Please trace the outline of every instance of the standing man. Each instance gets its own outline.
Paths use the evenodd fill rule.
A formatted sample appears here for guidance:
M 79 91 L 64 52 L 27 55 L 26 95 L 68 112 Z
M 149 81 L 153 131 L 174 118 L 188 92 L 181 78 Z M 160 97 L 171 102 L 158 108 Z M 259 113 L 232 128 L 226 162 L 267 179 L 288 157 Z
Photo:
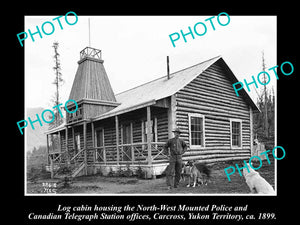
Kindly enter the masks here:
M 180 180 L 180 178 L 182 167 L 182 156 L 187 149 L 187 145 L 186 144 L 183 140 L 179 138 L 181 131 L 177 128 L 173 131 L 175 136 L 175 137 L 168 140 L 165 145 L 164 148 L 165 153 L 168 155 L 168 149 L 170 149 L 170 155 L 168 168 L 166 172 L 166 180 L 168 188 L 169 189 L 171 189 L 174 183 L 174 188 L 177 188 Z M 174 172 L 175 174 L 175 181 L 174 178 Z

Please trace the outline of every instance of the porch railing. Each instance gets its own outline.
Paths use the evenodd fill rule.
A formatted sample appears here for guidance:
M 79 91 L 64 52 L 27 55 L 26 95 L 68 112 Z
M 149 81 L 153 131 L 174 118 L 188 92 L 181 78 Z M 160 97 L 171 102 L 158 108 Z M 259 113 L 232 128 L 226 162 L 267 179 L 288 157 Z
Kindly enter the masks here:
M 93 163 L 108 164 L 123 164 L 121 163 L 130 164 L 145 164 L 161 162 L 166 162 L 168 158 L 164 151 L 163 147 L 165 143 L 163 142 L 151 142 L 150 146 L 147 142 L 139 142 L 141 143 L 122 144 L 117 147 L 116 145 L 96 147 L 93 147 L 85 149 L 80 149 L 77 153 L 73 150 L 62 152 L 53 152 L 48 155 L 50 162 L 49 170 L 53 170 L 57 171 L 61 166 L 67 166 L 74 172 L 79 168 L 81 168 L 84 164 L 86 170 L 88 165 L 92 165 Z M 151 149 L 149 154 L 148 147 L 149 145 Z
M 139 143 L 122 144 L 118 146 L 119 152 L 119 162 L 122 163 L 133 163 L 131 164 L 142 162 L 149 162 L 148 153 L 148 142 L 141 142 Z M 90 148 L 87 150 L 89 151 L 88 155 L 92 153 L 94 158 L 93 162 L 102 163 L 113 163 L 118 162 L 117 145 L 111 146 L 105 146 Z M 163 142 L 151 142 L 151 162 L 161 160 L 165 161 L 168 157 L 164 153 L 163 147 L 165 143 Z
M 86 149 L 82 149 L 77 152 L 73 150 L 66 151 L 62 152 L 57 152 L 49 153 L 49 157 L 53 164 L 64 164 L 68 163 L 72 165 L 76 165 L 86 160 L 87 164 L 94 163 L 94 162 L 101 163 L 113 163 L 118 161 L 117 146 L 115 145 L 109 145 L 111 146 L 91 147 Z M 138 162 L 148 162 L 148 142 L 138 142 L 140 143 L 121 144 L 118 146 L 119 154 L 119 162 L 129 162 L 133 163 Z M 149 160 L 154 161 L 165 160 L 168 158 L 164 151 L 163 147 L 165 143 L 163 142 L 151 142 L 151 159 Z

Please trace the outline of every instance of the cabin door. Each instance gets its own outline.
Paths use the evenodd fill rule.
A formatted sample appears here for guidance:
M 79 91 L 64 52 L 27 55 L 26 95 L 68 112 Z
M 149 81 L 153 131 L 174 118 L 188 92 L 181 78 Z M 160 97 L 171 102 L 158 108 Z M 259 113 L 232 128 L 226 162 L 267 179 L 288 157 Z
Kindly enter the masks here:
M 131 150 L 132 146 L 130 145 L 132 142 L 132 125 L 130 122 L 129 124 L 125 124 L 121 127 L 123 128 L 122 135 L 122 153 L 123 161 L 131 161 L 132 153 L 131 155 Z

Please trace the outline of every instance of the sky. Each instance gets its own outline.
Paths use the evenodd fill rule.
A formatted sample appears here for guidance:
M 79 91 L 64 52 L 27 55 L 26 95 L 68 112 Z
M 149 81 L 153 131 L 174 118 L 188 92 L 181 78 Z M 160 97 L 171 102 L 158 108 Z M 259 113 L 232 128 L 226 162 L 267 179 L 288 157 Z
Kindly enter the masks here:
M 51 16 L 28 16 L 24 18 L 26 33 L 30 29 L 32 33 L 36 31 L 36 25 L 41 29 L 42 24 L 47 21 L 52 21 L 55 31 L 49 35 L 42 34 L 42 39 L 38 34 L 34 35 L 34 43 L 29 36 L 25 41 L 25 107 L 40 107 L 51 109 L 53 105 L 51 101 L 55 91 L 55 85 L 51 84 L 55 80 L 54 64 L 54 50 L 52 46 L 55 41 L 59 42 L 58 51 L 60 55 L 61 71 L 64 81 L 60 89 L 61 102 L 65 103 L 68 99 L 77 69 L 80 51 L 89 45 L 89 39 L 88 18 L 90 18 L 90 33 L 91 47 L 102 50 L 102 57 L 107 74 L 114 92 L 116 94 L 163 76 L 167 74 L 166 56 L 169 56 L 171 73 L 201 62 L 219 55 L 224 59 L 239 81 L 247 80 L 251 81 L 251 76 L 256 77 L 258 73 L 262 71 L 262 51 L 264 51 L 265 63 L 267 69 L 277 65 L 276 56 L 277 52 L 276 45 L 277 38 L 276 21 L 276 16 L 230 16 L 230 23 L 226 26 L 220 26 L 217 21 L 217 15 L 181 16 L 78 16 L 78 21 L 73 25 L 67 25 L 64 15 L 60 19 L 63 30 L 54 19 L 59 15 Z M 184 42 L 182 35 L 175 43 L 175 48 L 172 44 L 168 35 L 182 31 L 187 34 L 189 25 L 192 29 L 197 22 L 204 22 L 208 28 L 204 36 L 197 36 L 194 32 L 195 40 L 189 34 L 185 37 L 188 42 Z M 270 73 L 271 81 L 267 86 L 269 89 L 276 84 L 275 76 Z M 250 96 L 256 103 L 257 95 L 252 84 Z M 215 29 L 214 31 L 209 22 L 204 20 L 212 16 L 216 17 L 212 19 Z M 51 25 L 46 23 L 44 27 L 45 31 L 51 33 Z M 75 22 L 75 17 L 67 16 L 70 23 Z M 220 22 L 226 21 L 226 17 L 221 17 Z M 201 33 L 201 26 L 197 26 L 198 32 Z

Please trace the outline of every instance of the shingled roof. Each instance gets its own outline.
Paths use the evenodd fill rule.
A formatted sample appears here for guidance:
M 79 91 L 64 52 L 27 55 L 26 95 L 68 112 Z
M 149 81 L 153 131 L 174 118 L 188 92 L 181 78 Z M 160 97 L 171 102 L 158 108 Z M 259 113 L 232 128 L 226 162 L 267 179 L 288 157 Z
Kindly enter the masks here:
M 104 67 L 103 65 L 103 61 L 101 57 L 101 51 L 90 47 L 87 47 L 80 52 L 80 59 L 78 62 L 79 65 L 77 70 L 69 98 L 77 101 L 78 102 L 83 99 L 102 100 L 112 102 L 117 102 Z
M 183 88 L 204 71 L 212 65 L 218 61 L 223 65 L 229 77 L 228 78 L 234 83 L 238 81 L 233 73 L 222 58 L 221 56 L 217 56 L 208 60 L 178 71 L 170 74 L 170 79 L 168 79 L 166 75 L 154 80 L 141 85 L 118 94 L 116 94 L 116 100 L 121 104 L 112 110 L 108 112 L 93 118 L 93 120 L 99 120 L 134 110 L 140 108 L 155 104 L 157 100 L 159 100 L 170 96 L 174 94 Z M 255 110 L 259 110 L 255 104 L 247 93 L 242 89 L 241 94 L 248 104 L 250 104 Z

